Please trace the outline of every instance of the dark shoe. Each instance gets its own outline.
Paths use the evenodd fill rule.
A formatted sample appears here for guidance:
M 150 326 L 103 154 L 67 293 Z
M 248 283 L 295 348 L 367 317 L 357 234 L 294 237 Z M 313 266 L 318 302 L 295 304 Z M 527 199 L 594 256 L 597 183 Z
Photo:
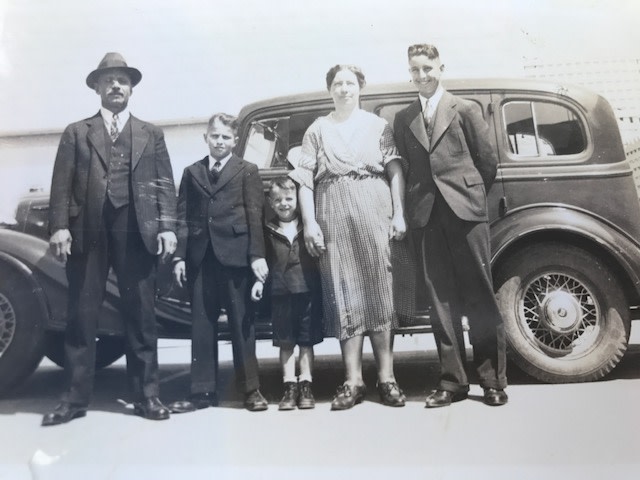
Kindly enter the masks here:
M 297 403 L 298 409 L 313 409 L 315 406 L 315 400 L 311 388 L 313 384 L 309 381 L 300 381 L 298 386 L 299 392 Z
M 456 393 L 444 390 L 436 390 L 426 397 L 426 408 L 434 408 L 448 406 L 455 402 L 457 402 L 465 399 L 469 396 L 467 392 L 458 392 Z
M 196 407 L 193 403 L 188 400 L 181 400 L 177 401 L 174 401 L 167 406 L 171 413 L 175 414 L 188 413 L 196 411 Z
M 188 397 L 188 401 L 192 403 L 196 409 L 202 409 L 207 408 L 210 406 L 218 406 L 218 400 L 217 396 L 215 392 L 205 392 L 203 393 L 196 393 L 192 394 Z
M 134 403 L 134 414 L 150 420 L 164 420 L 170 417 L 169 409 L 162 404 L 158 397 L 148 397 L 143 401 Z
M 83 405 L 74 404 L 67 402 L 61 402 L 53 411 L 43 416 L 41 426 L 52 426 L 66 423 L 76 418 L 84 417 L 87 411 L 87 407 Z
M 385 382 L 381 383 L 378 383 L 377 387 L 381 400 L 384 405 L 395 407 L 401 407 L 405 406 L 406 397 L 396 382 Z
M 284 394 L 279 404 L 278 409 L 284 411 L 293 410 L 296 408 L 298 396 L 298 384 L 295 382 L 284 382 Z
M 258 389 L 251 391 L 245 395 L 244 406 L 248 411 L 256 412 L 257 411 L 263 411 L 268 409 L 268 402 L 263 396 Z
M 366 394 L 366 385 L 361 385 L 353 387 L 347 384 L 343 384 L 338 387 L 336 394 L 332 400 L 331 405 L 331 410 L 344 410 L 352 408 L 355 405 L 362 402 Z
M 506 393 L 503 389 L 485 388 L 484 393 L 483 400 L 486 405 L 493 406 L 500 406 L 506 404 L 508 401 L 508 397 Z

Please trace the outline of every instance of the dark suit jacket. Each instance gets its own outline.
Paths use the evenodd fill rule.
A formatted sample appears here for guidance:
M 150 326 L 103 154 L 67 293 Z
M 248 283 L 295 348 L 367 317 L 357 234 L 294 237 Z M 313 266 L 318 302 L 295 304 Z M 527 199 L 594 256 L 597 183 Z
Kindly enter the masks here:
M 445 91 L 437 107 L 431 139 L 427 135 L 419 99 L 397 114 L 394 123 L 394 136 L 401 156 L 405 159 L 406 191 L 405 208 L 409 226 L 413 228 L 424 227 L 428 222 L 437 189 L 458 218 L 469 221 L 488 221 L 486 194 L 495 179 L 497 164 L 497 156 L 489 138 L 489 129 L 476 103 L 455 96 Z
M 178 208 L 178 248 L 175 255 L 186 260 L 188 269 L 199 266 L 203 259 L 208 245 L 212 245 L 215 256 L 222 265 L 233 267 L 247 267 L 253 258 L 266 256 L 262 225 L 264 198 L 263 189 L 257 166 L 233 154 L 222 170 L 216 183 L 212 184 L 209 178 L 207 157 L 185 168 L 179 189 Z
M 81 251 L 88 242 L 95 238 L 100 230 L 103 208 L 106 196 L 109 146 L 106 142 L 104 121 L 99 112 L 94 116 L 69 125 L 62 134 L 55 162 L 52 179 L 49 218 L 49 228 L 52 233 L 60 229 L 69 229 L 73 238 L 72 251 Z M 132 135 L 131 179 L 133 194 L 130 201 L 133 202 L 141 236 L 148 251 L 155 255 L 157 251 L 157 233 L 164 231 L 175 231 L 176 207 L 176 195 L 171 166 L 162 131 L 159 127 L 130 116 Z

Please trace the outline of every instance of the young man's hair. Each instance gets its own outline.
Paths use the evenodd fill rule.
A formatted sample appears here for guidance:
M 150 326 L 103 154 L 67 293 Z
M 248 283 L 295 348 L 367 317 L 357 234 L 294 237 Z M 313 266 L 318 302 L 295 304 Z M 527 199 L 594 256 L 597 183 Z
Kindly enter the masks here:
M 408 58 L 411 59 L 412 57 L 424 55 L 425 56 L 432 60 L 440 57 L 437 49 L 434 45 L 428 44 L 415 44 L 408 47 Z
M 366 84 L 366 82 L 364 74 L 360 68 L 354 65 L 346 64 L 338 64 L 333 67 L 327 72 L 326 76 L 326 80 L 327 90 L 331 90 L 331 85 L 334 79 L 338 72 L 344 70 L 351 71 L 356 77 L 358 81 L 359 87 L 362 89 Z
M 215 113 L 209 118 L 208 123 L 208 129 L 212 127 L 213 123 L 217 121 L 233 130 L 233 132 L 237 134 L 239 125 L 237 117 L 235 116 L 224 113 Z
M 287 191 L 293 191 L 295 192 L 297 188 L 295 182 L 290 178 L 286 176 L 280 176 L 271 180 L 269 187 L 269 197 L 273 193 L 275 189 L 279 189 Z

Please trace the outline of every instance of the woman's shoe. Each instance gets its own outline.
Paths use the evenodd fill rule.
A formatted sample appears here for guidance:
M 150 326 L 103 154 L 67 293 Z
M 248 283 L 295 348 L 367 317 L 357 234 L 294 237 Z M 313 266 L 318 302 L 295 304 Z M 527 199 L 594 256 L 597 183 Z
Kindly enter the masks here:
M 401 407 L 405 406 L 406 397 L 403 392 L 395 381 L 393 382 L 386 382 L 378 383 L 377 387 L 381 400 L 384 405 L 395 407 Z
M 347 384 L 343 384 L 338 387 L 336 394 L 332 400 L 331 405 L 331 410 L 344 410 L 352 408 L 356 404 L 360 403 L 364 400 L 366 393 L 366 385 L 351 386 Z

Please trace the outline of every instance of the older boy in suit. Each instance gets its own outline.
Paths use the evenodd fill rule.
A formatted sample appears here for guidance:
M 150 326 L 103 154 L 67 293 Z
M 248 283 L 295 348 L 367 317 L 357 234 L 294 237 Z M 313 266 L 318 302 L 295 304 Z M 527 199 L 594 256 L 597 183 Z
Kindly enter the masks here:
M 425 280 L 434 308 L 433 326 L 441 363 L 441 374 L 438 388 L 426 398 L 426 407 L 442 407 L 467 397 L 469 386 L 465 370 L 465 353 L 461 322 L 462 314 L 469 318 L 475 361 L 486 405 L 497 406 L 507 403 L 505 344 L 503 323 L 493 292 L 490 259 L 490 243 L 486 192 L 490 189 L 496 175 L 497 157 L 489 138 L 490 132 L 481 112 L 474 103 L 454 96 L 443 89 L 439 81 L 444 68 L 435 45 L 418 44 L 408 48 L 409 70 L 420 97 L 395 117 L 394 130 L 397 147 L 407 164 L 406 212 L 422 265 Z
M 217 322 L 221 309 L 225 307 L 231 331 L 234 365 L 239 387 L 245 394 L 244 407 L 251 411 L 267 410 L 267 402 L 259 391 L 258 365 L 255 353 L 255 331 L 252 317 L 248 309 L 252 275 L 265 282 L 268 273 L 262 225 L 264 194 L 257 166 L 231 153 L 237 142 L 237 118 L 219 113 L 211 117 L 204 138 L 209 148 L 209 155 L 185 169 L 180 186 L 178 202 L 178 246 L 173 274 L 180 285 L 186 280 L 192 301 L 192 339 L 191 394 L 186 402 L 177 402 L 171 408 L 177 412 L 217 405 L 216 391 L 218 371 Z

